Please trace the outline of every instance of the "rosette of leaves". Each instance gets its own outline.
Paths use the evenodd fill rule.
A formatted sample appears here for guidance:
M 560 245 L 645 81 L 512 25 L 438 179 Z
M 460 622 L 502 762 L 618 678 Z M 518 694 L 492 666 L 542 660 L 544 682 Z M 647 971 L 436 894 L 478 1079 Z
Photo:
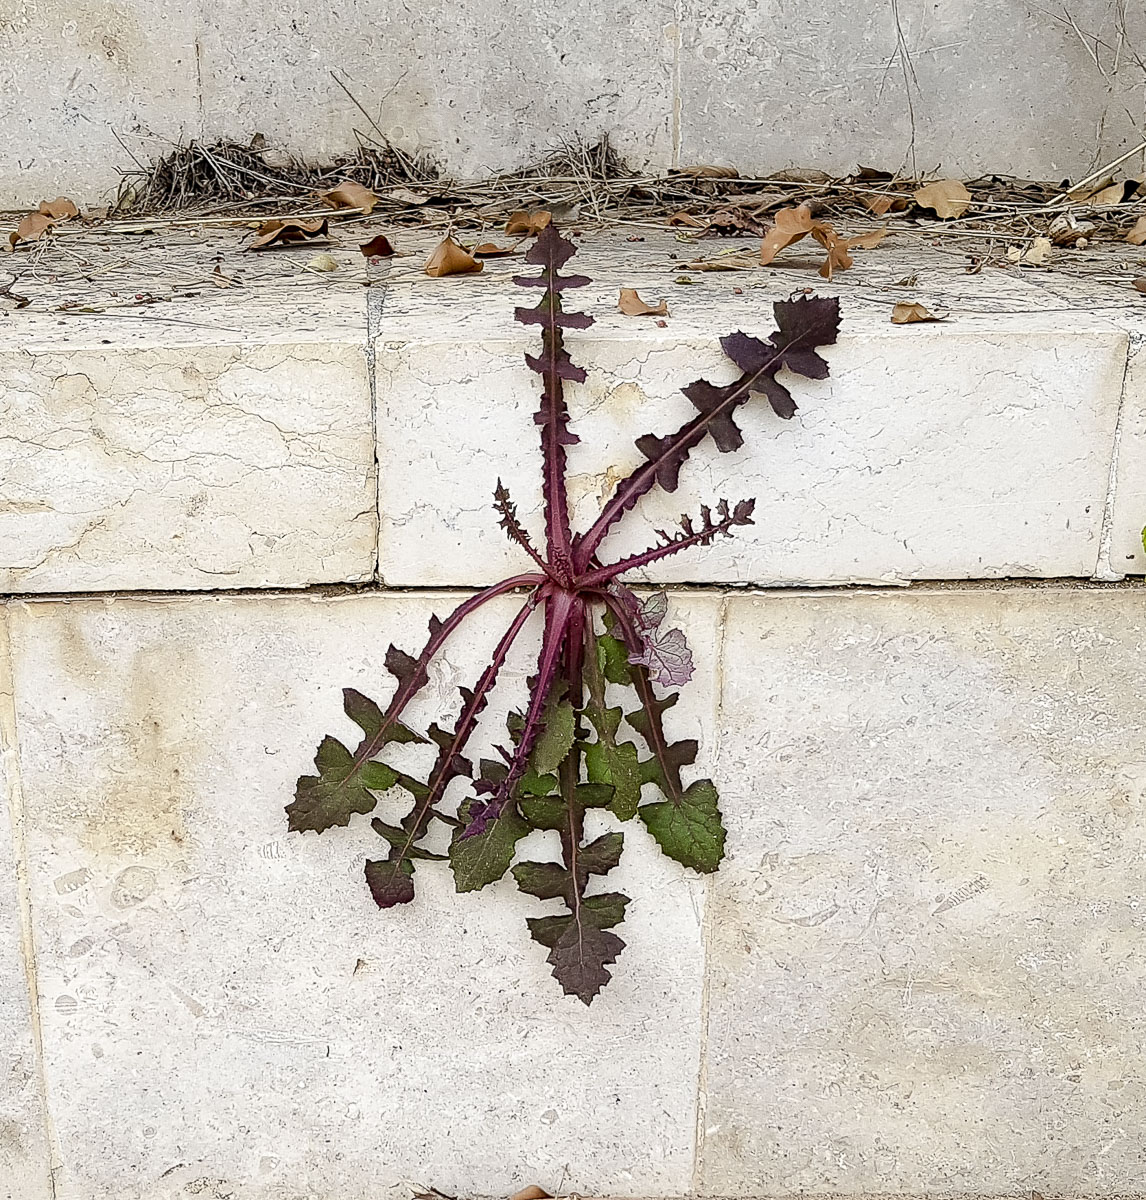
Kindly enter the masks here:
M 370 820 L 380 848 L 365 864 L 365 880 L 379 908 L 412 902 L 419 863 L 448 859 L 459 891 L 478 891 L 511 871 L 517 887 L 544 905 L 527 923 L 564 991 L 589 1004 L 607 982 L 624 943 L 615 930 L 623 921 L 629 898 L 600 884 L 621 858 L 624 834 L 618 829 L 588 839 L 585 815 L 596 808 L 619 822 L 641 821 L 665 855 L 701 873 L 718 869 L 726 843 L 716 787 L 709 778 L 685 778 L 697 759 L 697 741 L 669 737 L 663 719 L 694 670 L 683 631 L 664 627 L 668 604 L 663 592 L 641 600 L 624 583 L 625 574 L 752 524 L 754 499 L 708 505 L 641 553 L 606 564 L 599 551 L 607 532 L 652 488 L 674 491 L 685 460 L 709 438 L 725 454 L 742 446 L 736 410 L 759 397 L 781 418 L 791 418 L 797 407 L 779 372 L 822 380 L 829 368 L 817 349 L 835 342 L 839 323 L 838 300 L 801 297 L 774 304 L 776 327 L 764 340 L 738 331 L 720 342 L 741 373 L 733 382 L 719 385 L 700 379 L 682 389 L 694 411 L 677 431 L 637 439 L 645 461 L 620 482 L 590 529 L 576 533 L 571 529 L 566 483 L 566 448 L 579 440 L 571 428 L 564 384 L 586 379 L 565 348 L 565 332 L 590 327 L 593 317 L 564 308 L 563 295 L 590 282 L 585 276 L 561 273 L 576 248 L 551 224 L 524 257 L 541 272 L 514 281 L 541 294 L 537 305 L 516 309 L 516 320 L 539 330 L 541 351 L 524 359 L 541 380 L 541 400 L 535 418 L 541 437 L 545 549 L 536 548 L 499 480 L 493 498 L 501 525 L 533 567 L 473 595 L 443 619 L 431 618 L 428 638 L 417 656 L 390 646 L 384 662 L 396 685 L 385 708 L 350 688 L 343 693 L 346 714 L 362 733 L 354 749 L 328 735 L 315 757 L 316 774 L 301 777 L 287 810 L 291 830 L 320 832 L 374 812 L 382 800 L 391 815 Z M 472 612 L 508 592 L 523 600 L 473 687 L 461 689 L 458 715 L 419 734 L 402 719 L 409 703 L 428 682 L 427 665 Z M 474 765 L 467 749 L 511 648 L 535 613 L 542 619 L 541 645 L 526 704 L 510 717 L 506 745 L 493 747 Z M 532 830 L 556 830 L 562 848 L 559 860 L 514 862 L 519 841 Z M 416 776 L 395 766 L 391 747 L 430 742 L 437 752 L 429 774 Z M 436 824 L 450 830 L 448 855 L 431 851 L 426 841 Z M 447 803 L 447 790 L 456 779 L 463 795 L 457 805 Z

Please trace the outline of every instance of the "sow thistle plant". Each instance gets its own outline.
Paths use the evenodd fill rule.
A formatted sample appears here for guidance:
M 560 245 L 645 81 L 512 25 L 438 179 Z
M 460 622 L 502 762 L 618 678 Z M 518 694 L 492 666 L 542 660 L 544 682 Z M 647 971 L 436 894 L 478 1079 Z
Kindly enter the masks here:
M 390 645 L 384 663 L 397 685 L 385 709 L 352 688 L 344 691 L 345 713 L 363 732 L 355 750 L 327 735 L 314 758 L 317 774 L 301 777 L 287 811 L 291 830 L 320 832 L 374 811 L 381 798 L 407 797 L 402 815 L 370 821 L 385 853 L 365 861 L 365 880 L 380 909 L 413 901 L 418 863 L 448 859 L 459 892 L 477 891 L 511 872 L 520 890 L 552 907 L 526 921 L 532 938 L 548 950 L 548 963 L 565 992 L 589 1004 L 606 984 L 624 943 L 614 930 L 624 919 L 629 897 L 594 885 L 620 862 L 624 834 L 613 830 L 587 841 L 584 822 L 590 809 L 606 810 L 621 823 L 639 817 L 665 855 L 699 872 L 714 872 L 723 858 L 725 838 L 716 786 L 708 778 L 682 778 L 698 757 L 696 740 L 669 740 L 663 718 L 693 674 L 692 656 L 681 629 L 666 629 L 667 597 L 661 592 L 641 601 L 623 582 L 625 574 L 753 523 L 754 499 L 703 507 L 643 552 L 608 564 L 600 558 L 601 543 L 613 526 L 654 486 L 673 493 L 688 455 L 709 436 L 722 453 L 743 445 L 735 410 L 760 395 L 779 417 L 791 418 L 797 406 L 778 374 L 783 369 L 814 380 L 828 376 L 828 366 L 816 349 L 835 342 L 839 324 L 838 300 L 801 297 L 775 303 L 776 328 L 765 341 L 737 331 L 721 339 L 723 350 L 742 372 L 734 382 L 721 386 L 701 379 L 682 389 L 696 413 L 674 433 L 641 436 L 636 443 L 645 461 L 621 481 L 587 532 L 572 532 L 566 484 L 566 448 L 579 440 L 571 430 L 564 383 L 587 378 L 565 349 L 564 330 L 588 328 L 593 317 L 563 308 L 563 293 L 589 284 L 588 277 L 560 273 L 576 249 L 551 224 L 524 257 L 540 274 L 514 278 L 521 287 L 542 289 L 536 307 L 515 309 L 517 321 L 540 328 L 541 352 L 524 358 L 543 383 L 537 414 L 542 453 L 545 549 L 535 547 L 500 480 L 493 500 L 502 527 L 534 567 L 469 597 L 444 619 L 430 618 L 428 639 L 417 657 Z M 427 684 L 429 663 L 473 611 L 507 592 L 525 596 L 473 687 L 460 689 L 460 711 L 451 724 L 431 723 L 423 737 L 401 719 L 412 698 Z M 543 614 L 541 646 L 524 709 L 510 713 L 505 741 L 474 767 L 465 752 L 511 648 L 535 612 Z M 436 745 L 436 760 L 424 779 L 385 761 L 387 748 L 415 743 Z M 559 834 L 561 860 L 513 862 L 518 842 L 535 829 Z M 448 855 L 426 847 L 436 823 L 450 828 Z M 454 812 L 446 801 L 447 788 L 458 778 L 464 793 Z

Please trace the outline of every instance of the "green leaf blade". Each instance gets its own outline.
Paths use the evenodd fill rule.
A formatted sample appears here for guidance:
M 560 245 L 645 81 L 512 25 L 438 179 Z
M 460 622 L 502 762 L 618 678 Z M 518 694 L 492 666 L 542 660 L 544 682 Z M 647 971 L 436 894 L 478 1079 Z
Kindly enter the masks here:
M 709 779 L 693 781 L 684 791 L 678 804 L 668 801 L 642 805 L 638 813 L 665 855 L 684 865 L 704 873 L 715 872 L 723 858 L 726 834 L 722 823 L 716 788 Z

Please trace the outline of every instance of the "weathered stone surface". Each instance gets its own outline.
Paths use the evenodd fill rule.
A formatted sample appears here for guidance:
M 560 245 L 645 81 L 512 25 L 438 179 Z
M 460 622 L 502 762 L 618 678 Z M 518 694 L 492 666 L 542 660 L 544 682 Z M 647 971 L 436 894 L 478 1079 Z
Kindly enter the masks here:
M 351 0 L 333 21 L 328 10 L 296 5 L 285 19 L 280 5 L 261 0 L 241 10 L 219 5 L 205 10 L 201 37 L 204 128 L 246 141 L 256 128 L 275 143 L 300 150 L 309 158 L 328 156 L 355 146 L 354 129 L 376 138 L 378 129 L 405 150 L 425 150 L 452 175 L 469 176 L 521 165 L 568 142 L 592 141 L 606 133 L 635 164 L 671 165 L 673 150 L 673 74 L 677 43 L 672 0 L 608 2 L 604 0 L 575 0 L 561 7 L 467 1 L 417 10 L 392 0 L 382 4 Z
M 675 494 L 650 493 L 603 547 L 610 558 L 636 552 L 655 542 L 657 530 L 719 498 L 757 497 L 757 526 L 709 548 L 661 562 L 649 573 L 652 580 L 783 583 L 1094 574 L 1128 342 L 1126 333 L 1054 308 L 1022 282 L 985 283 L 978 304 L 947 325 L 894 327 L 887 322 L 891 303 L 875 309 L 850 280 L 837 285 L 845 315 L 840 345 L 826 352 L 833 374 L 827 382 L 795 384 L 801 412 L 793 423 L 780 422 L 760 399 L 743 410 L 744 447 L 721 456 L 708 441 L 693 454 Z M 377 346 L 378 441 L 386 458 L 380 486 L 380 573 L 389 584 L 489 582 L 522 560 L 499 530 L 488 500 L 500 475 L 528 521 L 541 513 L 535 377 L 521 360 L 534 341 L 515 331 L 504 283 L 465 295 L 395 286 Z M 589 333 L 569 335 L 568 348 L 590 377 L 567 391 L 581 444 L 570 449 L 571 489 L 584 527 L 618 480 L 645 460 L 633 443 L 642 432 L 668 432 L 693 414 L 678 388 L 703 374 L 721 383 L 737 373 L 718 348 L 718 335 L 740 327 L 762 336 L 771 330 L 771 301 L 788 295 L 792 274 L 772 276 L 735 300 L 726 284 L 675 290 L 669 329 L 618 315 L 614 304 L 624 268 L 578 262 L 583 269 L 603 271 L 575 300 L 598 321 Z M 873 253 L 863 268 L 881 281 L 896 264 Z M 436 337 L 414 330 L 438 299 Z
M 999 1195 L 1025 1189 L 1082 1196 L 1140 1192 L 1146 1177 L 1139 1136 L 1146 1107 L 1142 858 L 1146 782 L 1141 681 L 1146 652 L 1146 611 L 1141 590 L 1037 589 L 920 591 L 907 595 L 775 596 L 729 601 L 720 720 L 731 861 L 714 883 L 710 903 L 710 989 L 700 1186 L 710 1196 L 857 1193 Z
M 13 735 L 11 683 L 8 670 L 6 630 L 0 630 L 0 763 L 0 1200 L 48 1200 L 52 1197 L 40 1075 L 37 1068 L 29 1000 L 29 975 L 25 968 L 22 921 L 19 902 L 13 821 L 20 810 L 15 781 L 17 766 Z
M 862 164 L 909 172 L 939 170 L 963 179 L 998 171 L 1023 177 L 1078 178 L 1141 142 L 1144 71 L 1124 47 L 1141 44 L 1146 29 L 1139 7 L 1110 6 L 1103 0 L 1082 0 L 1058 12 L 1039 6 L 1020 10 L 983 0 L 949 0 L 941 5 L 896 5 L 877 0 L 853 0 L 842 8 L 752 0 L 742 5 L 683 0 L 679 92 L 681 162 L 729 162 L 745 172 L 800 166 L 845 173 Z M 1052 107 L 1059 114 L 1051 129 L 1043 116 Z
M 164 154 L 185 135 L 199 131 L 199 110 L 195 36 L 196 5 L 145 0 L 27 0 L 5 6 L 0 21 L 0 95 L 4 96 L 3 160 L 0 164 L 0 210 L 34 205 L 63 193 L 81 202 L 96 203 L 114 199 L 120 169 L 132 164 L 117 135 L 144 158 Z
M 88 1200 L 169 1200 L 216 1191 L 255 1200 L 307 1195 L 373 1200 L 402 1179 L 430 1182 L 448 1192 L 496 1195 L 533 1180 L 601 1195 L 680 1195 L 691 1180 L 700 1025 L 704 883 L 656 855 L 638 827 L 626 832 L 631 860 L 616 876 L 633 901 L 614 981 L 589 1011 L 560 992 L 522 921 L 536 906 L 504 882 L 489 895 L 458 897 L 442 864 L 421 866 L 416 904 L 380 915 L 364 889 L 361 863 L 378 843 L 364 822 L 322 835 L 287 835 L 282 809 L 322 734 L 353 732 L 340 710 L 343 684 L 385 700 L 384 648 L 391 637 L 409 649 L 422 638 L 430 611 L 448 611 L 458 596 L 374 596 L 333 598 L 263 597 L 25 603 L 14 607 L 14 656 L 49 1085 L 61 1154 L 60 1195 Z M 712 745 L 717 597 L 673 600 L 699 654 L 699 676 L 669 717 Z M 415 724 L 453 704 L 514 605 L 491 607 L 435 668 Z M 518 695 L 533 647 L 524 646 L 504 677 Z
M 0 354 L 0 472 L 5 482 L 0 504 L 0 586 L 12 592 L 284 586 L 371 578 L 375 555 L 374 459 L 368 378 L 361 346 L 318 340 L 242 347 L 201 343 L 195 345 L 83 345 L 42 351 L 5 348 Z
M 1110 537 L 1110 569 L 1113 575 L 1146 575 L 1146 552 L 1142 546 L 1146 525 L 1146 355 L 1143 336 L 1146 330 L 1139 330 L 1132 342 L 1126 377 Z

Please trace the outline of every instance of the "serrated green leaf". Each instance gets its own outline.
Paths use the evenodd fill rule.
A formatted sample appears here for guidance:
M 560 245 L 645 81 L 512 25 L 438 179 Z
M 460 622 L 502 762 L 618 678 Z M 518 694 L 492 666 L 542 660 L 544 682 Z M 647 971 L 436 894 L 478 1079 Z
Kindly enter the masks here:
M 620 820 L 629 820 L 635 814 L 641 798 L 641 780 L 636 746 L 630 742 L 618 742 L 617 735 L 623 713 L 619 707 L 608 707 L 605 702 L 605 679 L 611 678 L 618 683 L 616 658 L 620 654 L 626 684 L 631 681 L 623 645 L 607 633 L 597 638 L 597 655 L 586 659 L 588 692 L 585 711 L 597 734 L 597 742 L 585 746 L 586 766 L 590 782 L 611 785 L 614 791 L 609 805 Z M 614 661 L 613 676 L 609 675 L 609 662 Z
M 621 893 L 613 892 L 593 895 L 583 898 L 582 909 L 590 915 L 593 922 L 598 928 L 607 929 L 623 922 L 630 898 Z
M 372 895 L 378 906 L 384 909 L 403 903 L 409 903 L 414 899 L 415 891 L 413 881 L 414 864 L 407 859 L 397 860 L 388 859 L 378 861 L 366 861 L 365 866 L 365 877 Z
M 286 806 L 290 830 L 321 832 L 332 827 L 348 825 L 352 814 L 368 814 L 376 807 L 377 799 L 355 772 L 354 760 L 349 750 L 332 736 L 323 739 L 315 758 L 315 764 L 321 774 L 317 776 L 305 776 L 298 778 L 294 802 Z
M 289 830 L 321 832 L 332 827 L 348 825 L 352 815 L 370 813 L 377 804 L 371 791 L 385 791 L 398 780 L 386 765 L 372 760 L 361 762 L 360 758 L 369 742 L 379 740 L 371 751 L 376 754 L 387 744 L 421 743 L 426 740 L 395 719 L 386 724 L 384 715 L 375 703 L 353 689 L 344 689 L 344 708 L 347 714 L 367 735 L 354 755 L 333 736 L 323 738 L 315 757 L 318 776 L 301 776 L 296 783 L 295 801 L 286 806 Z
M 552 862 L 524 862 L 513 866 L 512 873 L 520 890 L 543 900 L 557 899 L 565 896 L 568 886 L 568 873 L 560 863 Z
M 554 773 L 572 748 L 575 734 L 575 715 L 572 706 L 568 701 L 563 700 L 547 706 L 544 727 L 539 734 L 532 750 L 530 764 L 535 774 L 542 775 Z
M 568 814 L 564 801 L 559 798 L 553 797 L 521 796 L 519 800 L 520 811 L 531 826 L 537 829 L 550 830 L 562 830 L 567 826 Z
M 668 801 L 642 805 L 637 812 L 665 854 L 684 865 L 706 873 L 715 871 L 722 860 L 725 842 L 725 831 L 722 824 L 717 791 L 709 779 L 693 781 L 684 791 L 678 804 Z
M 531 828 L 511 804 L 495 819 L 490 821 L 482 832 L 468 837 L 461 837 L 461 830 L 468 824 L 467 803 L 458 811 L 462 824 L 456 832 L 450 846 L 449 857 L 457 892 L 466 892 L 478 890 L 502 878 L 509 868 L 519 841 Z
M 583 922 L 580 927 L 572 923 L 562 932 L 554 944 L 547 959 L 553 969 L 553 973 L 566 995 L 576 995 L 587 1007 L 612 977 L 606 966 L 615 962 L 625 944 L 619 936 L 602 930 L 591 923 Z
M 611 683 L 619 685 L 627 685 L 631 683 L 631 674 L 628 662 L 628 651 L 624 643 L 606 632 L 597 636 L 598 652 L 598 661 L 605 678 Z
M 622 832 L 610 832 L 581 847 L 578 853 L 577 860 L 580 871 L 586 879 L 593 874 L 605 875 L 619 863 L 622 851 L 624 838 Z
M 635 814 L 641 798 L 642 772 L 636 746 L 630 742 L 618 742 L 599 725 L 594 718 L 593 711 L 590 707 L 587 711 L 597 731 L 599 740 L 585 746 L 586 769 L 590 782 L 612 785 L 613 792 L 609 807 L 620 820 L 630 820 Z M 605 710 L 616 715 L 619 724 L 621 709 Z
M 581 905 L 583 919 L 600 929 L 612 928 L 623 921 L 629 898 L 621 893 L 612 892 L 585 897 Z M 563 932 L 571 923 L 573 919 L 570 913 L 526 919 L 533 940 L 551 949 Z

